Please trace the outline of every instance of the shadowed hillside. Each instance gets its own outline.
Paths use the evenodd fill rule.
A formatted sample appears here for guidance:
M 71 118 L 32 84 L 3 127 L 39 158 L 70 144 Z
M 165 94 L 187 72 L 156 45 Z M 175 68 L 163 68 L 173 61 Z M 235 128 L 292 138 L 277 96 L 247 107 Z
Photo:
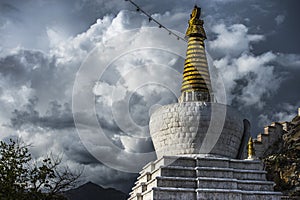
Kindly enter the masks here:
M 265 164 L 266 169 L 268 173 L 268 179 L 272 180 L 276 183 L 275 190 L 283 192 L 283 194 L 291 197 L 295 197 L 298 199 L 300 195 L 300 116 L 296 116 L 290 123 L 290 127 L 289 131 L 280 138 L 278 142 L 271 149 L 271 154 L 267 155 L 263 160 Z
M 95 184 L 91 182 L 89 182 L 85 184 L 78 187 L 78 188 L 67 191 L 64 195 L 70 200 L 126 200 L 127 195 L 124 193 L 120 191 L 111 188 L 105 189 L 100 186 Z

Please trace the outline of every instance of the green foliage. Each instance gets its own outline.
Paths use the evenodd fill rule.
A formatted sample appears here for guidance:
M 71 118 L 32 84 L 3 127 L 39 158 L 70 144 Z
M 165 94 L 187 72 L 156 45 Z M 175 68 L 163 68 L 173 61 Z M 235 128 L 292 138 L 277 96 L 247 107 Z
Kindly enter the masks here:
M 25 165 L 31 160 L 30 154 L 28 153 L 28 149 L 24 146 L 20 146 L 19 144 L 12 140 L 11 139 L 9 145 L 1 141 L 0 146 L 0 195 L 1 199 L 18 199 L 17 194 L 24 193 L 27 186 L 28 179 L 27 174 L 28 174 L 28 170 Z M 8 196 L 4 195 L 6 194 L 11 194 Z
M 34 162 L 28 150 L 28 146 L 18 141 L 11 140 L 7 143 L 0 141 L 0 199 L 7 200 L 61 200 L 66 199 L 60 194 L 65 190 L 74 187 L 81 173 L 72 173 L 69 168 L 60 166 L 61 160 L 60 158 L 48 157 L 39 162 Z

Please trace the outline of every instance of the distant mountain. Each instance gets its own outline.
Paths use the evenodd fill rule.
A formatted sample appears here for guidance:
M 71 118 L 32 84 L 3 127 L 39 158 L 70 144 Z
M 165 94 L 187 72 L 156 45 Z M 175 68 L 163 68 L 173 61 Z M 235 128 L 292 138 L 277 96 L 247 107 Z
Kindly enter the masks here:
M 126 200 L 128 196 L 124 193 L 115 189 L 111 188 L 105 189 L 98 185 L 91 182 L 85 183 L 87 184 L 82 185 L 77 188 L 69 190 L 64 193 L 64 196 L 68 198 L 70 200 Z

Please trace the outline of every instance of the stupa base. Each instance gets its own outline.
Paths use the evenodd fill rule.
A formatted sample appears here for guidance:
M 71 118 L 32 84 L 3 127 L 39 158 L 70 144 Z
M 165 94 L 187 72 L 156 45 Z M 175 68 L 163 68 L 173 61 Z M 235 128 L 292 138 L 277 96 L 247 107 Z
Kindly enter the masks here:
M 274 183 L 266 180 L 266 173 L 263 169 L 261 161 L 257 160 L 240 160 L 218 157 L 211 155 L 184 155 L 182 156 L 165 156 L 157 160 L 146 165 L 140 173 L 137 181 L 130 194 L 129 200 L 199 200 L 210 199 L 214 200 L 218 199 L 222 200 L 226 199 L 231 200 L 278 200 L 282 197 L 280 192 L 274 192 L 273 187 Z

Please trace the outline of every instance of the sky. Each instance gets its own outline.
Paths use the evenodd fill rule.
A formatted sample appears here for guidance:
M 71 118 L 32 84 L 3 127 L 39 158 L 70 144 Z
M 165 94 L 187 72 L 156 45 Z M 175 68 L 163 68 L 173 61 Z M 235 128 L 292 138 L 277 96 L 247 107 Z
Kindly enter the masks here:
M 31 145 L 32 154 L 37 160 L 50 153 L 62 155 L 64 164 L 74 170 L 83 169 L 82 182 L 92 181 L 105 187 L 113 187 L 128 193 L 143 165 L 155 159 L 155 154 L 149 133 L 148 123 L 152 112 L 160 106 L 176 102 L 180 92 L 186 43 L 170 35 L 135 9 L 131 4 L 122 0 L 0 0 L 0 139 L 19 138 Z M 134 0 L 138 5 L 167 27 L 184 37 L 189 15 L 196 2 L 201 8 L 207 34 L 206 46 L 215 91 L 218 102 L 227 104 L 239 110 L 251 123 L 251 133 L 254 137 L 273 121 L 288 121 L 294 117 L 300 104 L 300 42 L 298 20 L 300 16 L 298 9 L 300 5 L 299 0 L 161 0 Z

